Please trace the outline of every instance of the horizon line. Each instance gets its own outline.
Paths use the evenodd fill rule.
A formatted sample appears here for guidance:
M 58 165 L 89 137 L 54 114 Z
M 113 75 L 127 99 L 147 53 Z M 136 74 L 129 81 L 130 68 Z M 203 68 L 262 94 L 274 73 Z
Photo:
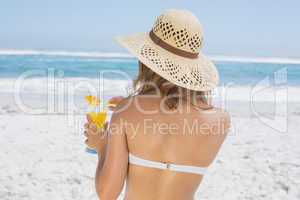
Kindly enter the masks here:
M 107 52 L 85 51 L 70 51 L 56 50 L 58 51 L 50 50 L 45 50 L 15 49 L 0 49 L 0 55 L 9 56 L 51 56 L 74 57 L 100 58 L 125 58 L 132 59 L 136 57 L 128 53 L 112 52 Z M 277 57 L 254 57 L 236 56 L 216 55 L 208 55 L 206 56 L 214 61 L 235 62 L 263 63 L 267 63 L 288 64 L 300 64 L 300 58 Z

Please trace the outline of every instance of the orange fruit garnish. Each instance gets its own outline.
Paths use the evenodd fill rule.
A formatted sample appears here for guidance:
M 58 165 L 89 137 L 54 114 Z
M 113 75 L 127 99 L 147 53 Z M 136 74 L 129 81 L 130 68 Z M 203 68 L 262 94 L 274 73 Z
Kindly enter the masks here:
M 86 96 L 85 99 L 89 106 L 98 106 L 100 104 L 100 100 L 97 99 L 97 97 L 90 95 L 88 96 Z

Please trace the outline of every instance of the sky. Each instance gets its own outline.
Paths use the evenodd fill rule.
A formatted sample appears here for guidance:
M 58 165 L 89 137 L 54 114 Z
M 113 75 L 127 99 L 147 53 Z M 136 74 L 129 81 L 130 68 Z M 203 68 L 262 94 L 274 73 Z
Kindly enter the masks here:
M 300 58 L 300 0 L 187 0 L 153 0 L 149 1 L 135 0 L 118 1 L 113 0 L 0 0 L 0 49 L 23 49 L 46 50 L 85 51 L 114 52 L 126 52 L 112 39 L 116 36 L 139 32 L 149 32 L 157 16 L 165 10 L 170 8 L 187 9 L 191 11 L 198 17 L 204 28 L 204 43 L 203 52 L 212 55 L 242 56 L 255 57 L 290 57 Z

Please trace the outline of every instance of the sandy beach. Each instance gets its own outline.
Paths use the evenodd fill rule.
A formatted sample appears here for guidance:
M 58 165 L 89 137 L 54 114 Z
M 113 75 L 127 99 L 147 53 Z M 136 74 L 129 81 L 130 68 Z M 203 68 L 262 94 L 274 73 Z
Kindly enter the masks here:
M 86 153 L 83 134 L 83 125 L 85 121 L 85 114 L 88 110 L 83 98 L 88 94 L 100 93 L 102 100 L 106 100 L 113 96 L 128 94 L 137 68 L 135 60 L 115 58 L 91 58 L 26 55 L 26 56 L 1 56 L 2 76 L 0 81 L 0 200 L 34 200 L 43 199 L 88 200 L 97 199 L 94 187 L 94 176 L 97 159 L 95 155 Z M 226 109 L 232 117 L 232 129 L 222 149 L 199 188 L 195 197 L 196 200 L 238 200 L 242 199 L 269 200 L 300 200 L 300 137 L 299 132 L 300 112 L 299 81 L 300 69 L 298 65 L 287 65 L 272 63 L 248 63 L 222 62 L 217 64 L 223 75 L 221 84 L 213 93 L 213 105 Z M 128 79 L 108 74 L 103 80 L 97 76 L 100 70 L 115 72 L 129 73 Z M 24 68 L 24 72 L 20 70 L 19 62 Z M 28 77 L 22 78 L 26 73 L 30 73 Z
M 83 114 L 71 116 L 64 114 L 51 114 L 33 115 L 20 112 L 10 101 L 10 95 L 2 96 L 0 114 L 0 144 L 1 148 L 0 155 L 0 200 L 20 199 L 25 200 L 49 199 L 84 200 L 97 199 L 94 190 L 94 176 L 97 157 L 85 152 L 84 138 L 82 134 L 82 125 L 85 119 Z M 268 199 L 293 200 L 300 199 L 300 144 L 299 126 L 300 116 L 300 106 L 296 103 L 289 103 L 288 128 L 286 132 L 280 132 L 262 122 L 258 117 L 249 114 L 249 105 L 245 102 L 231 101 L 232 119 L 232 130 L 221 151 L 205 178 L 198 191 L 195 199 L 213 200 L 218 199 L 230 200 L 237 199 Z M 264 103 L 261 107 L 265 107 L 270 103 Z

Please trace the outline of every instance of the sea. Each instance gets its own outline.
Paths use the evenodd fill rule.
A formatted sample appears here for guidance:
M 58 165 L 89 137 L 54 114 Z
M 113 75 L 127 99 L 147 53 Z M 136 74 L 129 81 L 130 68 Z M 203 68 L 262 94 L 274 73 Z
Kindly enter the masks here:
M 54 70 L 57 72 L 63 72 L 63 76 L 67 78 L 98 78 L 100 73 L 104 71 L 110 71 L 111 73 L 106 73 L 108 79 L 121 79 L 134 78 L 137 73 L 137 59 L 129 57 L 99 57 L 75 56 L 48 55 L 1 55 L 0 51 L 0 79 L 11 78 L 16 78 L 27 72 L 37 70 L 43 71 L 47 74 L 49 69 Z M 214 62 L 220 74 L 220 85 L 231 83 L 238 85 L 253 85 L 267 77 L 272 77 L 277 72 L 285 70 L 287 71 L 287 84 L 291 86 L 296 86 L 300 85 L 300 63 L 294 62 L 287 63 L 269 60 L 264 61 L 260 60 L 256 61 L 254 60 L 222 59 L 216 59 Z M 124 76 L 116 73 L 116 71 L 121 72 Z M 38 76 L 33 76 L 30 78 L 37 78 Z M 39 78 L 43 78 L 41 74 Z
M 30 104 L 31 107 L 43 107 L 44 103 L 55 102 L 70 102 L 70 97 L 79 108 L 84 104 L 83 97 L 87 95 L 96 95 L 106 100 L 113 96 L 121 95 L 125 96 L 132 92 L 132 80 L 136 77 L 138 69 L 138 61 L 129 55 L 117 54 L 64 53 L 22 52 L 0 52 L 0 95 L 4 98 L 9 97 L 17 106 Z M 215 64 L 220 74 L 220 81 L 218 89 L 214 94 L 217 103 L 224 102 L 226 98 L 231 100 L 244 101 L 265 101 L 274 102 L 274 100 L 293 102 L 300 102 L 300 60 L 271 58 L 259 59 L 253 59 L 219 56 L 212 56 L 211 58 Z M 56 105 L 56 107 L 63 107 L 62 110 L 69 109 L 64 106 Z M 58 108 L 53 108 L 52 111 L 57 113 Z M 7 104 L 13 104 L 10 102 L 4 101 Z

